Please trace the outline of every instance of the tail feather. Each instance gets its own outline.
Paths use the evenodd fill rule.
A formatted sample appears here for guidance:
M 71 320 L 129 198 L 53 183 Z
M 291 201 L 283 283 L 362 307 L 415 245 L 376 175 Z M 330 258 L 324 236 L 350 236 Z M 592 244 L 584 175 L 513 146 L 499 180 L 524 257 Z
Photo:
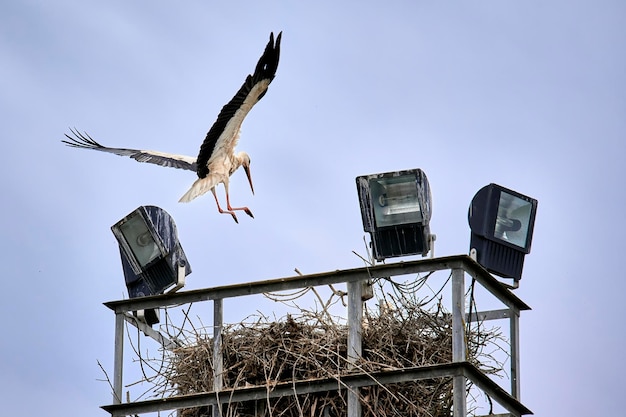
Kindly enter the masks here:
M 189 202 L 202 195 L 206 193 L 216 186 L 219 182 L 219 177 L 216 175 L 209 175 L 204 178 L 200 178 L 195 181 L 192 185 L 190 189 L 178 200 L 184 203 Z

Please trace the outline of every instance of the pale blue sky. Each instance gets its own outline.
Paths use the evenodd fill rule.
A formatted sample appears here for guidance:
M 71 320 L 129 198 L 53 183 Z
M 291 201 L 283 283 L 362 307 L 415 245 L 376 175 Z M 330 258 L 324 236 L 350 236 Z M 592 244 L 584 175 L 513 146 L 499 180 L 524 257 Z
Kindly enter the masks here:
M 433 192 L 432 232 L 437 234 L 437 256 L 468 252 L 467 207 L 476 191 L 492 181 L 540 200 L 533 245 L 517 295 L 534 308 L 521 317 L 522 401 L 539 416 L 618 415 L 625 368 L 621 359 L 624 352 L 622 238 L 626 232 L 621 209 L 625 202 L 624 136 L 626 132 L 626 7 L 622 1 L 481 1 L 453 3 L 427 1 L 341 2 L 318 1 L 311 5 L 273 2 L 57 1 L 4 1 L 0 6 L 0 132 L 5 150 L 1 169 L 4 210 L 0 251 L 4 268 L 3 335 L 0 339 L 0 393 L 4 414 L 28 416 L 107 415 L 97 407 L 112 400 L 96 359 L 111 372 L 113 351 L 113 314 L 101 304 L 125 296 L 118 250 L 110 226 L 141 204 L 159 205 L 172 215 L 193 270 L 189 289 L 293 275 L 294 266 L 307 273 L 362 266 L 351 250 L 361 251 L 363 234 L 354 180 L 358 175 L 412 168 L 425 170 Z M 103 144 L 194 155 L 218 112 L 252 71 L 271 31 L 283 31 L 281 65 L 268 93 L 245 121 L 239 148 L 251 154 L 256 196 L 251 195 L 242 172 L 232 176 L 232 203 L 250 206 L 256 219 L 241 216 L 239 225 L 217 212 L 210 194 L 184 206 L 176 202 L 194 180 L 193 173 L 145 165 L 110 155 L 70 149 L 59 143 L 70 126 L 86 131 Z

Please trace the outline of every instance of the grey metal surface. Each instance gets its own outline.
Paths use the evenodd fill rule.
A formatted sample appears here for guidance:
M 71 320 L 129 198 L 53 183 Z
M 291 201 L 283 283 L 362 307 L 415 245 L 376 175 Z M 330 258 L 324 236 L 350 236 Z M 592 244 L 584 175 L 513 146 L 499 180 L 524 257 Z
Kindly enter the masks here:
M 223 299 L 216 299 L 214 302 L 213 337 L 213 391 L 221 391 L 223 387 L 223 366 L 222 343 L 223 311 Z M 218 405 L 213 407 L 212 413 L 214 417 L 219 417 L 221 414 L 219 403 Z
M 510 350 L 511 382 L 511 392 L 512 396 L 519 400 L 521 399 L 520 394 L 520 380 L 519 376 L 520 362 L 520 358 L 519 354 L 520 350 L 519 341 L 519 314 L 515 313 L 510 316 Z
M 447 257 L 428 258 L 407 262 L 400 262 L 353 269 L 341 270 L 261 281 L 257 281 L 231 285 L 186 291 L 181 291 L 176 293 L 107 302 L 103 304 L 116 312 L 123 312 L 177 305 L 210 300 L 271 292 L 290 290 L 300 288 L 365 280 L 376 277 L 386 277 L 460 268 L 473 277 L 485 288 L 506 305 L 516 311 L 523 310 L 530 310 L 530 307 L 510 291 L 476 262 L 466 255 L 456 255 Z
M 464 319 L 465 313 L 465 288 L 464 271 L 458 268 L 452 269 L 452 362 L 464 362 L 466 359 L 466 346 L 465 323 Z M 454 417 L 466 417 L 467 412 L 466 393 L 466 379 L 464 375 L 458 375 L 453 377 L 453 413 Z
M 136 327 L 140 330 L 147 336 L 158 342 L 163 348 L 170 350 L 174 349 L 183 345 L 178 340 L 174 339 L 170 339 L 148 325 L 131 314 L 127 313 L 123 313 L 124 319 L 129 323 Z
M 355 281 L 347 283 L 348 299 L 348 338 L 347 351 L 348 365 L 350 370 L 354 369 L 356 363 L 362 355 L 362 330 L 363 308 L 362 293 L 363 281 Z M 358 387 L 350 386 L 347 395 L 347 417 L 361 417 L 361 405 L 359 399 L 359 391 Z
M 498 310 L 493 310 L 477 312 L 472 312 L 471 317 L 468 315 L 466 315 L 466 320 L 469 321 L 474 322 L 478 321 L 479 322 L 492 320 L 503 319 L 512 317 L 511 309 L 500 309 Z
M 349 417 L 362 415 L 358 399 L 358 388 L 362 386 L 403 382 L 427 378 L 452 377 L 454 382 L 455 416 L 465 416 L 466 410 L 465 384 L 467 378 L 515 416 L 532 413 L 519 402 L 519 356 L 519 312 L 530 308 L 470 257 L 465 255 L 459 255 L 359 268 L 232 285 L 109 302 L 104 304 L 116 313 L 116 339 L 114 367 L 114 404 L 102 408 L 116 416 L 218 404 L 214 409 L 214 415 L 218 415 L 219 407 L 222 403 L 263 399 L 281 396 L 342 389 L 348 389 Z M 369 374 L 356 374 L 334 378 L 283 383 L 277 385 L 234 389 L 221 389 L 220 357 L 215 356 L 214 392 L 172 397 L 164 399 L 121 404 L 124 318 L 129 311 L 177 305 L 202 301 L 214 300 L 214 342 L 219 345 L 223 311 L 222 299 L 233 297 L 347 282 L 349 298 L 349 362 L 354 363 L 361 354 L 362 282 L 370 278 L 404 275 L 452 269 L 453 323 L 453 363 Z M 510 395 L 477 369 L 466 362 L 465 331 L 465 320 L 475 318 L 503 318 L 508 315 L 511 321 L 511 353 L 514 358 L 511 362 L 512 387 Z M 465 272 L 478 282 L 509 309 L 477 313 L 468 318 L 465 311 Z M 216 347 L 215 352 L 222 352 Z
M 121 403 L 122 398 L 123 376 L 123 363 L 124 341 L 124 313 L 116 313 L 115 322 L 115 334 L 114 359 L 113 398 L 113 403 Z
M 239 402 L 272 398 L 290 395 L 308 394 L 318 392 L 342 390 L 349 386 L 356 387 L 398 383 L 427 379 L 447 377 L 464 376 L 469 379 L 515 416 L 533 414 L 530 410 L 510 395 L 470 363 L 466 362 L 458 362 L 445 364 L 401 369 L 366 374 L 362 373 L 323 379 L 316 379 L 234 389 L 225 389 L 219 393 L 210 392 L 143 401 L 131 403 L 106 405 L 101 408 L 108 412 L 117 415 L 131 415 L 152 412 L 213 405 L 220 403 Z

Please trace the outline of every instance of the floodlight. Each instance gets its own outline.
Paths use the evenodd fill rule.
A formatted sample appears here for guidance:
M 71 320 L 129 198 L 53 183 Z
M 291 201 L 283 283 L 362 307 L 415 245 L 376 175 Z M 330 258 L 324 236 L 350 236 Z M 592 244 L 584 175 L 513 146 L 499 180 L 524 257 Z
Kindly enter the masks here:
M 431 215 L 431 194 L 429 184 L 425 173 L 419 169 L 408 170 L 360 176 L 356 178 L 364 230 L 370 233 L 374 257 L 377 261 L 381 261 L 387 258 L 419 254 L 426 255 L 430 250 L 430 243 L 433 237 L 430 233 L 429 223 Z
M 516 284 L 521 278 L 524 258 L 530 251 L 537 206 L 537 200 L 501 186 L 492 183 L 479 190 L 472 200 L 469 210 L 468 217 L 471 233 L 470 251 L 474 254 L 478 263 L 494 274 L 507 278 L 513 278 Z
M 175 286 L 169 291 L 176 291 L 184 286 L 185 278 L 191 271 L 187 258 L 178 240 L 176 226 L 170 215 L 164 210 L 155 206 L 141 206 L 119 221 L 110 228 L 118 241 L 127 289 L 131 298 L 160 294 L 169 288 Z M 140 317 L 144 315 L 146 322 L 151 325 L 159 322 L 157 311 L 137 312 Z

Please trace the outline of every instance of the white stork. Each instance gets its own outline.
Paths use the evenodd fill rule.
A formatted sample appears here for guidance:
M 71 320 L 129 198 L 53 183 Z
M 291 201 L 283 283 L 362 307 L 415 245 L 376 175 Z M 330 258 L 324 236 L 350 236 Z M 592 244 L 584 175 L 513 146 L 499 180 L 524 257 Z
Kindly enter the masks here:
M 223 107 L 202 144 L 197 158 L 155 151 L 105 147 L 94 140 L 86 133 L 82 134 L 71 129 L 72 136 L 65 134 L 68 140 L 62 140 L 63 143 L 76 148 L 91 149 L 130 157 L 140 162 L 147 162 L 163 166 L 196 171 L 198 178 L 187 192 L 180 198 L 179 202 L 188 202 L 212 190 L 219 212 L 231 214 L 234 220 L 238 223 L 235 211 L 242 210 L 250 216 L 255 217 L 247 207 L 232 207 L 229 198 L 229 178 L 240 166 L 244 167 L 253 195 L 254 191 L 250 171 L 250 158 L 247 153 L 234 151 L 239 139 L 240 128 L 244 119 L 252 108 L 265 94 L 276 73 L 280 52 L 281 31 L 274 42 L 273 32 L 263 54 L 260 58 L 252 75 L 248 75 L 244 83 L 232 99 Z M 215 189 L 220 182 L 225 186 L 226 210 L 221 209 Z

